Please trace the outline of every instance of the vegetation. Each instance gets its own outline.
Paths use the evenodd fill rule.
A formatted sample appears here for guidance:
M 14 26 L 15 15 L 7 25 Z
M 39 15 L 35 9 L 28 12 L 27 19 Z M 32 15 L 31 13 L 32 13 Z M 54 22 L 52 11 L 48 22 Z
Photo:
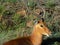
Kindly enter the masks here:
M 40 18 L 44 18 L 44 19 L 46 23 L 46 24 L 51 31 L 53 32 L 53 36 L 49 38 L 53 39 L 51 38 L 58 38 L 56 39 L 60 40 L 60 7 L 59 2 L 60 4 L 59 0 L 54 1 L 56 0 L 43 0 L 45 1 L 41 0 L 25 0 L 27 1 L 23 0 L 0 0 L 0 45 L 1 45 L 5 42 L 9 40 L 23 36 L 29 36 L 32 31 L 33 25 L 37 22 L 35 21 L 42 19 Z M 59 43 L 57 40 L 55 41 L 51 44 L 46 44 L 49 45 L 60 45 L 60 41 Z

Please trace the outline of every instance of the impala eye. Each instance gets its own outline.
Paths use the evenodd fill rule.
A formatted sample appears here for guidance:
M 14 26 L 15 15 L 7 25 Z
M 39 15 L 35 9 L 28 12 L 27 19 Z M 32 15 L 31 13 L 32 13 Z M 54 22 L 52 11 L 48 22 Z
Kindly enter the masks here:
M 43 25 L 39 25 L 42 27 L 43 27 Z

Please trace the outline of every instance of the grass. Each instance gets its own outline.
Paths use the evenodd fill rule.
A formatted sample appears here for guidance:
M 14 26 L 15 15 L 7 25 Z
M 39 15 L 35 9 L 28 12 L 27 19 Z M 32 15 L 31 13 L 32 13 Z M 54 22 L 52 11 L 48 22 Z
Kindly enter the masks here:
M 39 6 L 37 6 L 39 2 L 37 3 L 35 1 L 31 0 L 26 1 L 27 3 L 24 2 L 22 3 L 22 0 L 21 1 L 19 0 L 18 2 L 17 0 L 4 0 L 4 1 L 2 1 L 2 0 L 0 1 L 1 4 L 0 4 L 0 17 L 2 15 L 2 17 L 0 18 L 1 20 L 0 20 L 0 45 L 2 45 L 3 44 L 3 42 L 9 41 L 8 40 L 16 39 L 15 38 L 22 37 L 22 36 L 28 36 L 32 32 L 32 27 L 27 28 L 27 25 L 26 24 L 28 21 L 32 21 L 33 25 L 35 24 L 36 21 L 42 18 L 41 17 L 38 17 L 33 14 L 34 10 L 38 9 L 38 8 L 41 8 Z M 58 15 L 59 13 L 57 14 L 58 16 L 57 16 L 57 18 L 56 18 L 56 14 L 59 11 L 55 9 L 55 6 L 57 6 L 55 5 L 56 3 L 54 2 L 54 0 L 46 0 L 46 2 L 44 3 L 44 6 L 43 5 L 41 7 L 44 8 L 44 9 L 47 8 L 48 9 L 48 11 L 45 10 L 45 15 L 42 16 L 45 19 L 45 21 L 48 27 L 54 34 L 53 34 L 54 37 L 60 37 L 60 20 L 59 20 L 60 18 L 59 17 L 60 15 Z M 23 16 L 21 14 L 16 14 L 17 11 L 22 9 L 26 11 L 26 16 L 23 15 Z M 54 42 L 54 44 L 51 45 L 59 45 L 60 43 L 59 42 Z M 55 12 L 55 10 L 57 11 L 56 13 L 54 13 Z M 51 10 L 53 10 L 51 14 Z M 7 4 L 7 2 L 9 3 Z M 21 2 L 20 4 L 19 2 Z M 2 2 L 4 2 L 2 3 Z M 25 3 L 23 4 L 23 3 Z M 31 10 L 31 9 L 33 9 Z M 25 35 L 25 34 L 27 34 Z M 21 4 L 22 4 L 22 5 Z M 9 5 L 9 6 L 8 6 Z M 27 9 L 28 8 L 28 9 Z M 43 16 L 44 16 L 44 17 Z M 36 17 L 36 18 L 35 17 Z M 50 45 L 50 44 L 49 45 Z

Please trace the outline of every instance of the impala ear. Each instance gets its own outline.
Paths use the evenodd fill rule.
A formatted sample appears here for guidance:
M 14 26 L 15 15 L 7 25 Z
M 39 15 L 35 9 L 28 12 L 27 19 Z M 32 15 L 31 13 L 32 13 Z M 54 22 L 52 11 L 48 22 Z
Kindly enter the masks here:
M 41 18 L 42 22 L 44 22 L 44 18 Z
M 44 22 L 44 18 L 39 19 L 41 20 L 34 20 L 35 25 L 36 24 Z
M 34 24 L 37 24 L 37 20 L 35 19 L 33 19 Z
M 40 20 L 36 23 L 40 23 L 44 22 L 44 20 L 42 17 L 41 20 Z
M 40 19 L 39 21 L 35 20 L 34 23 L 35 24 L 41 23 Z

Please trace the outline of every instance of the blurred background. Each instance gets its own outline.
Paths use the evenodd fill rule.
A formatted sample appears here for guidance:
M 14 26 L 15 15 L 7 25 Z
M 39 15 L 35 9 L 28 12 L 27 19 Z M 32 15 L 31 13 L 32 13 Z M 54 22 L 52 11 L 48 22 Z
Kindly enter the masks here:
M 53 32 L 53 36 L 50 37 L 46 39 L 43 39 L 43 41 L 42 45 L 60 45 L 60 0 L 0 0 L 0 45 L 1 45 L 5 42 L 16 38 L 29 36 L 31 34 L 33 27 L 33 25 L 37 22 L 35 21 L 42 19 L 40 18 L 44 18 L 44 20 L 48 28 Z

